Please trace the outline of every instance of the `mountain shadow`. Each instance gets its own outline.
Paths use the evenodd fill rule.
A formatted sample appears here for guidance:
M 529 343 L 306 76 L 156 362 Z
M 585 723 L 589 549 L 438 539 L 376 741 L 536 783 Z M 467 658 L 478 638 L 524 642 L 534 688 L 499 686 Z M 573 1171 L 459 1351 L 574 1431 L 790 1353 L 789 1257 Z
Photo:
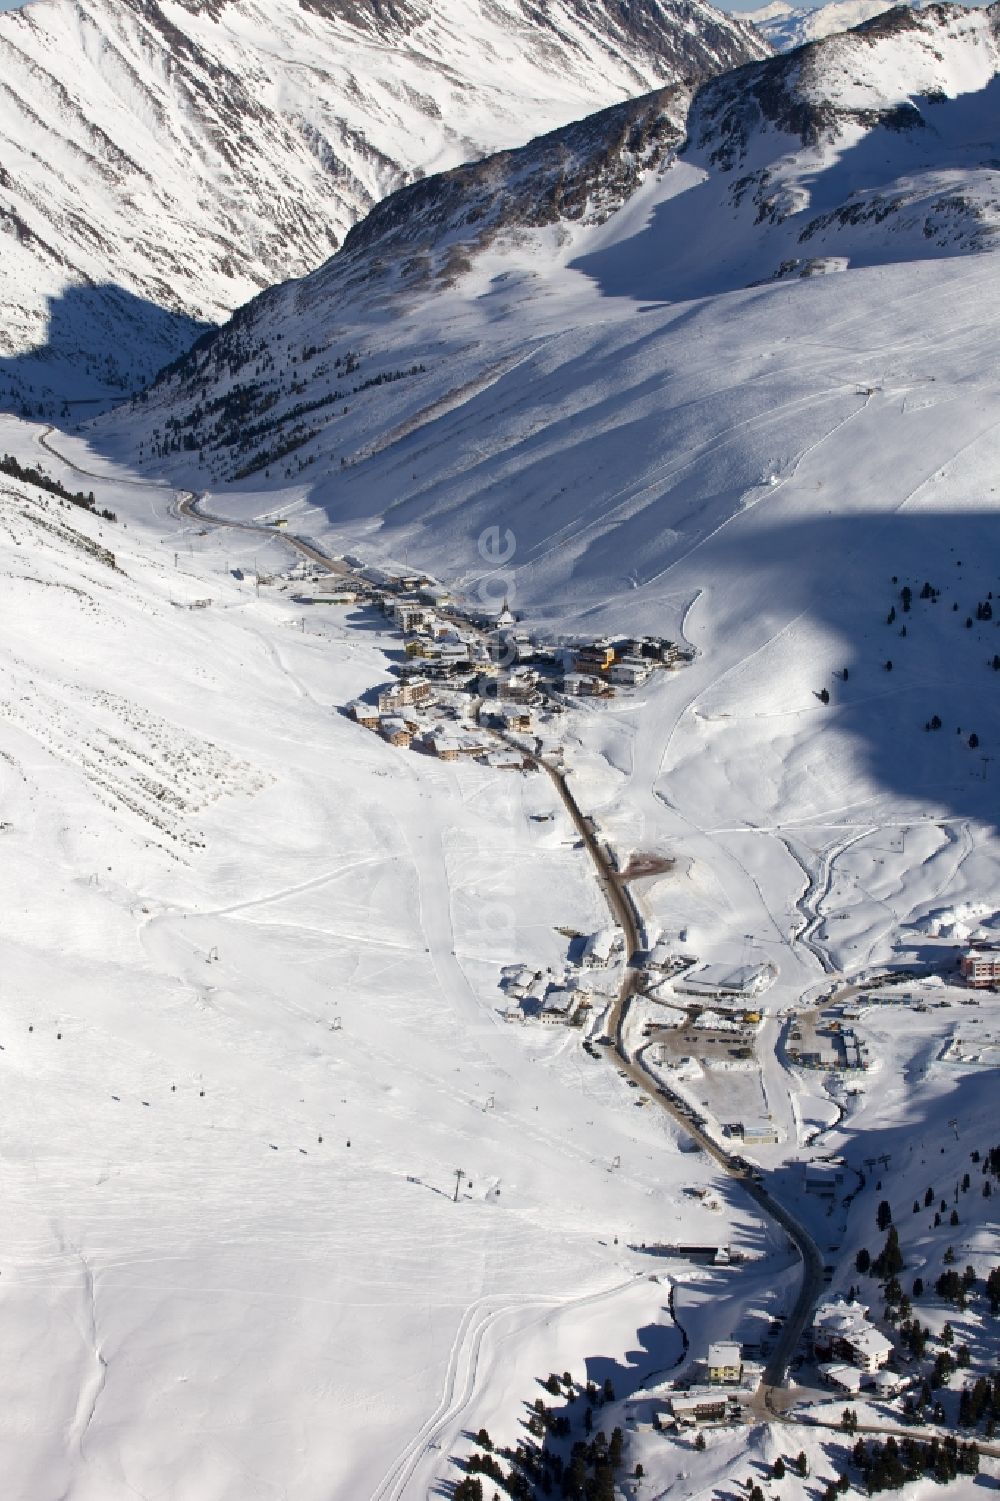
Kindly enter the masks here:
M 806 778 L 817 806 L 850 806 L 879 789 L 908 803 L 914 824 L 971 820 L 995 829 L 1000 821 L 1000 569 L 995 507 L 984 499 L 981 510 L 833 515 L 774 524 L 748 516 L 746 525 L 723 532 L 704 552 L 713 595 L 712 639 L 733 655 L 716 682 L 699 699 L 699 710 L 712 734 L 740 736 L 745 759 L 757 757 L 789 780 L 791 790 Z M 696 571 L 687 563 L 683 571 L 692 581 Z
M 0 411 L 24 417 L 68 421 L 94 415 L 130 397 L 150 383 L 160 369 L 185 351 L 198 337 L 213 327 L 161 306 L 112 283 L 72 286 L 48 300 L 48 323 L 45 342 L 15 355 L 0 357 Z

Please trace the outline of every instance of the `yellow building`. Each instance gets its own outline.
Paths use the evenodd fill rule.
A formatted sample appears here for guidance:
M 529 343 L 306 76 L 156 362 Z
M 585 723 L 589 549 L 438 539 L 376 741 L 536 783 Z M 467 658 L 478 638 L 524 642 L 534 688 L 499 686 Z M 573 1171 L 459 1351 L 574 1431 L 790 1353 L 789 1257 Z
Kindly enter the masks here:
M 742 1376 L 741 1346 L 736 1342 L 724 1341 L 714 1343 L 709 1346 L 707 1363 L 709 1380 L 713 1385 L 738 1384 Z

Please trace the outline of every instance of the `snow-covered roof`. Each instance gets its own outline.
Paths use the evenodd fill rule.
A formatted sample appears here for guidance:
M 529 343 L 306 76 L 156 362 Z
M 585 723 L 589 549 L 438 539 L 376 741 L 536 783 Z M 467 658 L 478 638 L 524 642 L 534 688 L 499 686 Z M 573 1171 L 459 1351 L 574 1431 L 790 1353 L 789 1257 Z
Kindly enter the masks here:
M 829 1301 L 818 1306 L 814 1318 L 814 1328 L 837 1333 L 862 1328 L 870 1327 L 867 1323 L 868 1307 L 856 1300 L 849 1302 L 842 1297 Z
M 826 1379 L 847 1391 L 856 1392 L 860 1390 L 862 1381 L 862 1372 L 855 1367 L 841 1363 L 820 1364 L 819 1371 Z
M 562 1011 L 571 1009 L 582 1001 L 583 996 L 578 990 L 566 987 L 555 987 L 546 994 L 543 1004 L 543 1009 L 547 1011 Z
M 891 1353 L 893 1346 L 892 1341 L 871 1325 L 865 1325 L 846 1336 L 851 1346 L 856 1352 L 869 1358 L 883 1359 Z
M 584 956 L 606 962 L 611 956 L 615 949 L 617 940 L 617 930 L 608 926 L 588 936 L 584 948 Z

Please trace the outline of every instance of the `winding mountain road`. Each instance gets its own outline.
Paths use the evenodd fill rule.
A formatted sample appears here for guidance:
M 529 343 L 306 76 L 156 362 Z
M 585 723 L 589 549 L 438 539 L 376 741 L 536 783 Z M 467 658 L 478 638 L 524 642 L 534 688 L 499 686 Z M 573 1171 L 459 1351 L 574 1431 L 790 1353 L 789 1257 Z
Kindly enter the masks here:
M 607 1030 L 613 1040 L 621 1071 L 693 1138 L 729 1178 L 737 1182 L 756 1203 L 761 1212 L 784 1230 L 802 1258 L 802 1280 L 798 1296 L 770 1355 L 758 1397 L 769 1418 L 783 1416 L 774 1408 L 774 1393 L 783 1387 L 789 1363 L 824 1287 L 823 1258 L 805 1226 L 760 1183 L 756 1181 L 683 1110 L 683 1102 L 674 1098 L 648 1071 L 641 1052 L 633 1057 L 625 1043 L 624 1024 L 639 974 L 633 964 L 640 948 L 639 925 L 630 891 L 601 844 L 567 784 L 565 770 L 537 756 L 534 763 L 544 769 L 552 779 L 592 861 L 612 915 L 625 936 L 626 956 L 622 984 L 610 1011 Z

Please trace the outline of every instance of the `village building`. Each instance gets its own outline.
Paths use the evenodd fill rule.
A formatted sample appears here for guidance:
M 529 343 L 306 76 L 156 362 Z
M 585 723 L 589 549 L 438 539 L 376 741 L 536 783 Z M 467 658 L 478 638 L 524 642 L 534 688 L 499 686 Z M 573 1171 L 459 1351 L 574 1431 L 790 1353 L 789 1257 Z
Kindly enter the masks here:
M 481 724 L 498 727 L 506 731 L 527 732 L 532 729 L 533 721 L 531 711 L 527 707 L 513 703 L 492 701 L 488 700 L 479 706 L 477 718 Z
M 610 681 L 600 677 L 583 676 L 579 690 L 580 695 L 598 697 L 612 697 L 615 691 L 614 686 Z
M 412 678 L 393 687 L 380 692 L 378 699 L 379 710 L 383 713 L 392 713 L 406 705 L 426 703 L 432 698 L 432 686 L 426 679 Z
M 345 589 L 343 590 L 321 590 L 311 593 L 295 594 L 293 598 L 295 603 L 306 605 L 350 605 L 356 603 L 358 596 L 356 591 Z
M 471 661 L 471 651 L 469 642 L 463 639 L 448 639 L 438 643 L 437 649 L 439 660 L 447 664 L 459 663 L 466 664 Z
M 492 686 L 488 692 L 500 698 L 505 698 L 518 702 L 530 702 L 538 696 L 538 673 L 533 669 L 522 667 L 516 667 L 506 671 L 498 671 L 495 677 L 490 679 Z
M 863 1377 L 861 1372 L 857 1367 L 842 1363 L 823 1363 L 818 1366 L 820 1374 L 827 1383 L 836 1387 L 840 1390 L 852 1394 L 856 1394 L 860 1391 Z
M 641 659 L 633 658 L 624 658 L 614 662 L 609 669 L 609 676 L 612 682 L 624 686 L 638 686 L 645 682 L 649 675 L 650 669 L 648 663 Z
M 520 751 L 514 747 L 500 746 L 489 749 L 484 758 L 486 764 L 495 769 L 527 771 L 535 770 L 534 764 Z
M 581 1010 L 585 1008 L 587 1001 L 583 993 L 575 989 L 560 987 L 554 987 L 545 994 L 539 1015 L 542 1022 L 552 1024 L 572 1024 Z
M 530 710 L 523 705 L 504 703 L 499 706 L 499 714 L 503 726 L 507 731 L 527 732 L 531 730 L 533 722 Z
M 504 967 L 501 971 L 501 981 L 508 993 L 517 996 L 521 996 L 525 994 L 538 976 L 537 972 L 523 964 L 513 964 Z
M 620 931 L 611 926 L 597 931 L 586 939 L 580 961 L 582 968 L 606 968 L 611 962 L 614 956 L 623 950 L 623 940 Z
M 574 658 L 576 670 L 582 673 L 607 672 L 615 661 L 615 648 L 610 641 L 602 640 L 577 649 Z
M 672 1395 L 667 1403 L 669 1411 L 680 1426 L 689 1426 L 701 1423 L 721 1423 L 735 1415 L 729 1393 L 705 1388 Z
M 723 1341 L 710 1344 L 707 1359 L 708 1380 L 714 1385 L 725 1384 L 729 1385 L 738 1384 L 742 1378 L 743 1369 L 741 1348 L 738 1343 L 731 1341 Z
M 433 612 L 426 607 L 414 602 L 392 600 L 389 609 L 390 614 L 400 628 L 406 633 L 428 628 L 434 619 Z
M 476 758 L 485 755 L 490 746 L 476 732 L 464 731 L 459 726 L 453 726 L 446 729 L 436 728 L 427 735 L 426 742 L 432 753 L 442 760 L 453 761 Z
M 379 710 L 374 706 L 363 702 L 357 701 L 350 706 L 350 711 L 356 722 L 368 729 L 377 729 L 379 722 Z
M 960 973 L 970 988 L 982 989 L 1000 986 L 1000 950 L 993 951 L 973 949 L 961 957 L 959 964 Z
M 409 748 L 413 737 L 412 730 L 405 720 L 396 716 L 386 715 L 380 719 L 379 728 L 382 735 L 391 745 L 402 748 Z
M 776 1145 L 779 1139 L 778 1133 L 773 1124 L 767 1123 L 743 1125 L 742 1138 L 748 1146 Z
M 802 1164 L 803 1186 L 805 1191 L 823 1196 L 835 1196 L 843 1186 L 846 1180 L 845 1169 L 843 1163 L 834 1161 L 815 1161 Z
M 817 1359 L 822 1362 L 843 1362 L 856 1366 L 863 1374 L 872 1374 L 886 1364 L 893 1350 L 893 1343 L 869 1322 L 867 1306 L 855 1301 L 838 1299 L 820 1306 L 815 1315 L 813 1329 L 813 1346 Z
M 893 1351 L 892 1341 L 872 1326 L 867 1325 L 844 1338 L 849 1347 L 854 1361 L 864 1373 L 874 1373 L 886 1364 Z

